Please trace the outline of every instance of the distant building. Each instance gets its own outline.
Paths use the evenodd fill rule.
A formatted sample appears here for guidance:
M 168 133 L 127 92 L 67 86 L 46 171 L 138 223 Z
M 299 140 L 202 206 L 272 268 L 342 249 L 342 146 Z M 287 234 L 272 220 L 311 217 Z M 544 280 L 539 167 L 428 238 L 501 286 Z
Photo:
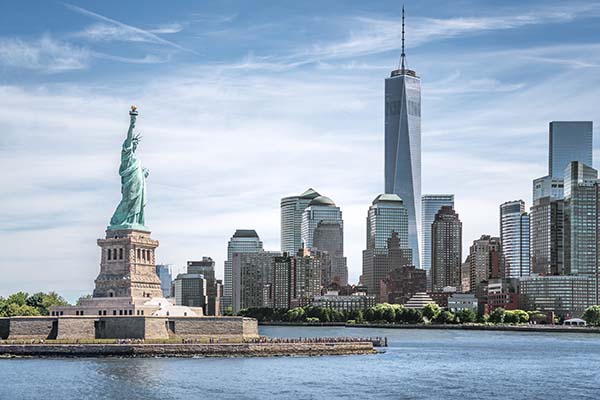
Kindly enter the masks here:
M 404 305 L 405 308 L 410 309 L 421 309 L 427 305 L 435 302 L 428 294 L 424 292 L 420 292 L 412 296 Z
M 346 286 L 348 283 L 348 278 L 347 261 L 343 249 L 343 228 L 339 222 L 326 221 L 322 221 L 317 224 L 315 229 L 312 249 L 325 252 L 330 256 L 328 257 L 330 264 L 323 276 L 324 286 L 334 283 L 340 286 Z
M 187 274 L 199 274 L 203 275 L 207 282 L 207 294 L 208 302 L 205 311 L 205 315 L 212 316 L 217 316 L 221 315 L 220 311 L 221 307 L 220 306 L 223 294 L 222 295 L 223 287 L 221 280 L 216 280 L 215 275 L 215 262 L 209 257 L 204 257 L 199 261 L 187 261 Z
M 207 308 L 208 301 L 207 292 L 207 281 L 202 274 L 179 274 L 172 284 L 172 292 L 175 298 L 176 305 L 192 307 L 201 307 L 203 310 Z
M 564 232 L 564 201 L 547 196 L 534 200 L 534 204 L 530 210 L 530 231 L 531 271 L 534 274 L 547 275 L 556 275 L 564 273 L 564 250 L 563 246 Z
M 478 301 L 474 294 L 454 293 L 448 299 L 448 304 L 447 309 L 454 313 L 464 310 L 471 310 L 477 313 L 478 311 Z
M 442 206 L 449 206 L 454 207 L 454 194 L 428 194 L 422 196 L 421 202 L 422 206 L 422 216 L 421 229 L 422 233 L 421 246 L 421 259 L 422 257 L 421 267 L 429 273 L 432 263 L 432 253 L 431 228 L 436 215 L 440 210 Z
M 487 284 L 486 296 L 480 300 L 480 306 L 485 306 L 485 308 L 480 307 L 480 311 L 489 313 L 493 312 L 495 308 L 502 308 L 506 310 L 514 310 L 520 308 L 520 296 L 518 292 L 518 279 L 503 279 L 491 279 Z
M 392 71 L 390 77 L 385 80 L 385 193 L 398 195 L 402 199 L 407 210 L 408 234 L 408 244 L 412 252 L 412 259 L 415 266 L 420 269 L 419 241 L 420 237 L 421 207 L 421 81 L 415 72 L 405 67 L 405 55 L 403 47 L 401 68 Z
M 340 311 L 355 311 L 368 309 L 376 304 L 375 296 L 370 296 L 363 292 L 357 292 L 351 295 L 340 295 L 338 291 L 329 291 L 324 295 L 315 295 L 311 306 L 326 308 L 331 308 Z
M 549 125 L 549 173 L 552 178 L 563 179 L 566 167 L 572 162 L 577 161 L 589 166 L 593 165 L 593 125 L 592 121 L 552 121 Z
M 532 198 L 534 203 L 539 199 L 546 197 L 549 197 L 553 200 L 559 200 L 563 199 L 564 195 L 564 184 L 563 177 L 559 178 L 553 178 L 549 175 L 547 176 L 541 177 L 533 180 L 533 194 Z
M 313 199 L 321 195 L 313 189 L 309 188 L 303 193 L 297 196 L 286 197 L 281 199 L 281 252 L 285 252 L 289 254 L 295 254 L 302 246 L 301 230 L 302 218 L 303 213 Z
M 520 200 L 503 203 L 500 207 L 500 237 L 502 244 L 504 277 L 509 278 L 518 278 L 530 275 L 530 235 L 529 216 L 525 211 L 525 203 Z
M 585 310 L 589 306 L 598 304 L 596 300 L 596 285 L 595 278 L 591 276 L 582 275 L 580 276 L 532 276 L 519 279 L 519 287 L 521 298 L 521 307 L 527 310 L 552 311 L 557 315 L 565 318 L 577 316 L 581 316 Z
M 234 234 L 229 241 L 227 251 L 227 259 L 224 263 L 224 281 L 222 305 L 222 311 L 226 308 L 232 307 L 233 278 L 232 265 L 234 253 L 255 253 L 263 250 L 263 244 L 255 230 L 239 229 Z
M 281 256 L 280 252 L 259 251 L 259 252 L 234 253 L 232 261 L 233 288 L 232 291 L 232 308 L 234 313 L 238 313 L 241 309 L 268 307 L 272 307 L 269 297 L 273 274 L 273 264 L 275 257 Z
M 451 206 L 442 206 L 435 216 L 434 221 L 431 227 L 432 232 L 431 236 L 432 242 L 432 265 L 431 274 L 433 291 L 437 291 L 441 290 L 445 287 L 450 286 L 461 289 L 462 241 L 462 224 L 458 215 Z
M 363 252 L 363 273 L 361 279 L 362 283 L 367 286 L 369 295 L 374 295 L 379 299 L 381 289 L 380 283 L 393 269 L 412 264 L 412 251 L 408 244 L 408 214 L 402 200 L 396 194 L 381 194 L 375 198 L 369 209 L 367 219 L 367 239 L 366 248 Z M 395 248 L 390 252 L 388 248 L 390 244 Z M 393 236 L 394 240 L 389 242 Z
M 432 292 L 427 292 L 427 295 L 432 299 L 433 299 L 436 304 L 443 308 L 448 308 L 448 301 L 451 296 L 456 293 L 456 288 L 452 287 L 448 287 L 443 290 Z
M 310 304 L 313 300 L 314 296 L 320 295 L 321 291 L 321 275 L 322 269 L 321 258 L 317 255 L 310 255 L 306 251 L 301 251 L 294 257 L 284 254 L 273 259 L 272 276 L 270 291 L 270 296 L 272 307 L 276 309 L 287 309 Z
M 502 247 L 500 238 L 494 237 L 487 235 L 482 235 L 479 239 L 475 240 L 470 248 L 470 252 L 468 257 L 470 274 L 470 291 L 479 297 L 482 292 L 482 285 L 485 285 L 491 279 L 495 279 L 502 278 Z
M 160 265 L 156 264 L 156 273 L 160 281 L 160 286 L 164 297 L 166 298 L 171 297 L 172 273 L 172 264 L 166 264 Z
M 380 282 L 380 292 L 379 301 L 384 302 L 402 304 L 406 303 L 416 293 L 427 291 L 427 284 L 426 271 L 409 265 L 396 268 L 390 271 L 386 277 Z

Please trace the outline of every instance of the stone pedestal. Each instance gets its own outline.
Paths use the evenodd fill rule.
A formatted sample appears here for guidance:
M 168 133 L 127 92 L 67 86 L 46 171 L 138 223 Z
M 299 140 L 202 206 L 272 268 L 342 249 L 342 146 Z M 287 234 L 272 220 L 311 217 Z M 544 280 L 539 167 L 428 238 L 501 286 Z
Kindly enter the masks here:
M 101 271 L 95 281 L 95 289 L 93 293 L 93 298 L 121 297 L 142 298 L 163 297 L 159 279 L 155 270 L 155 250 L 160 243 L 156 240 L 151 239 L 150 232 L 130 229 L 121 230 L 106 230 L 106 239 L 99 239 L 97 243 L 102 248 L 100 267 Z

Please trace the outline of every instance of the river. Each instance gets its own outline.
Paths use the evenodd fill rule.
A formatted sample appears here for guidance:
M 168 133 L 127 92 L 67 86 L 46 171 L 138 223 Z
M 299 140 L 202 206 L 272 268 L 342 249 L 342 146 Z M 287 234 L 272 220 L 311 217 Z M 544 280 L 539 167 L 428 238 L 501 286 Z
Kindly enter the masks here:
M 508 399 L 600 399 L 600 334 L 497 332 L 485 331 L 390 329 L 328 327 L 261 327 L 261 334 L 277 337 L 346 336 L 388 336 L 389 346 L 382 355 L 258 358 L 213 358 L 179 359 L 175 358 L 127 359 L 114 358 L 84 359 L 0 359 L 0 399 L 175 399 L 437 399 L 450 398 L 473 399 L 491 398 Z

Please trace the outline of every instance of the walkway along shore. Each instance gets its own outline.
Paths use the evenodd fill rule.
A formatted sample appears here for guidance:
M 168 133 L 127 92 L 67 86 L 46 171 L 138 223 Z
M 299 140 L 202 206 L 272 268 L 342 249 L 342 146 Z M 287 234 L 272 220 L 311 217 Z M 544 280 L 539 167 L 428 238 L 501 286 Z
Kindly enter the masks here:
M 385 346 L 387 342 L 386 338 L 349 338 L 345 340 L 341 338 L 332 338 L 328 340 L 324 338 L 305 338 L 303 339 L 280 339 L 238 343 L 153 343 L 125 342 L 104 344 L 86 343 L 52 343 L 51 341 L 42 343 L 12 343 L 7 341 L 0 344 L 0 358 L 25 357 L 100 357 L 109 356 L 132 357 L 251 357 L 278 356 L 307 356 L 376 354 L 375 346 Z
M 314 327 L 337 327 L 360 328 L 408 329 L 423 329 L 446 330 L 469 330 L 492 331 L 538 332 L 577 333 L 585 333 L 600 334 L 600 327 L 578 326 L 550 325 L 531 325 L 527 324 L 519 325 L 494 325 L 472 324 L 349 324 L 342 322 L 316 323 L 299 322 L 259 322 L 259 326 L 291 326 Z

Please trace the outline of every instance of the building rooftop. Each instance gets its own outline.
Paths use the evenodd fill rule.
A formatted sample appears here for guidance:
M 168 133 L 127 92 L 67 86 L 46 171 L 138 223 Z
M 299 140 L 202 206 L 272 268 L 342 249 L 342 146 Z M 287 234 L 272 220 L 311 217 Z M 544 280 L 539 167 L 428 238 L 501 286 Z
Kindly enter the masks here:
M 298 197 L 309 199 L 313 199 L 320 196 L 321 195 L 312 188 L 309 188 Z
M 414 309 L 420 309 L 424 307 L 428 304 L 435 303 L 435 302 L 428 294 L 424 292 L 420 292 L 413 295 L 404 305 L 405 308 Z
M 373 200 L 372 204 L 374 205 L 378 203 L 384 202 L 397 203 L 403 203 L 403 200 L 396 194 L 380 194 Z
M 253 237 L 257 238 L 259 237 L 255 230 L 241 229 L 237 229 L 239 230 L 236 230 L 233 236 L 233 237 L 240 238 L 244 238 L 242 237 L 249 238 L 253 238 Z
M 330 206 L 335 207 L 336 205 L 333 200 L 325 196 L 317 196 L 319 197 L 315 197 L 310 203 L 309 206 Z

